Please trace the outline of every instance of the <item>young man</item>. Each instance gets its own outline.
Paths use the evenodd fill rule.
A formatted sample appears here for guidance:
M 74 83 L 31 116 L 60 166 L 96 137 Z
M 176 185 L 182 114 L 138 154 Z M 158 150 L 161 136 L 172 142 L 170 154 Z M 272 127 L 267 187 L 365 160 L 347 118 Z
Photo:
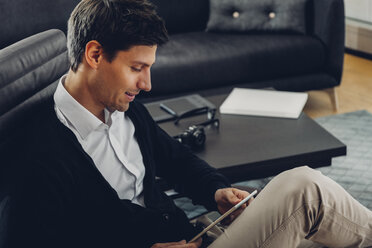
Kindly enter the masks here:
M 187 244 L 185 240 L 189 240 L 200 231 L 189 223 L 184 213 L 155 185 L 155 175 L 177 183 L 194 202 L 205 205 L 209 210 L 218 209 L 222 214 L 246 196 L 248 192 L 232 188 L 223 176 L 168 135 L 156 125 L 143 105 L 134 100 L 141 90 L 147 91 L 151 90 L 150 69 L 154 63 L 157 46 L 167 41 L 167 35 L 163 22 L 156 14 L 153 6 L 145 0 L 82 0 L 72 13 L 68 25 L 68 46 L 71 69 L 60 81 L 53 99 L 41 108 L 29 126 L 25 157 L 20 159 L 20 164 L 27 162 L 22 183 L 15 193 L 10 226 L 11 245 L 15 247 L 142 247 L 201 247 L 202 239 Z M 236 213 L 234 217 L 240 215 L 210 247 L 296 247 L 302 239 L 307 238 L 332 246 L 352 247 L 372 245 L 372 213 L 357 202 L 338 185 L 319 173 L 306 167 L 302 167 L 283 173 L 274 179 L 246 209 Z

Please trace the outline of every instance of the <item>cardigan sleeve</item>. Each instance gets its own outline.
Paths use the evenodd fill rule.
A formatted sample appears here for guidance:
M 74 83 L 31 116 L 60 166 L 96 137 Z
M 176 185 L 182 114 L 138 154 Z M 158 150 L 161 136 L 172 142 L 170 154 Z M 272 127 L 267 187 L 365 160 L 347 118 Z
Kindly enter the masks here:
M 215 169 L 192 153 L 190 149 L 180 143 L 170 136 L 156 124 L 145 108 L 141 104 L 145 116 L 145 120 L 150 131 L 151 141 L 155 159 L 156 167 L 156 175 L 163 178 L 169 182 L 177 185 L 177 190 L 184 194 L 192 199 L 194 203 L 203 205 L 210 210 L 216 210 L 217 208 L 214 196 L 217 189 L 224 188 L 231 186 L 226 177 L 219 173 Z
M 195 156 L 190 150 L 164 132 L 159 126 L 156 127 L 157 145 L 157 153 L 158 167 L 159 175 L 163 177 L 168 181 L 176 184 L 179 191 L 192 199 L 195 204 L 201 204 L 210 210 L 216 210 L 217 208 L 214 198 L 215 192 L 219 189 L 229 187 L 230 185 L 227 179 L 204 161 Z
M 27 130 L 28 135 L 22 147 L 22 156 L 18 156 L 14 165 L 19 173 L 19 178 L 15 184 L 15 188 L 11 195 L 11 203 L 9 221 L 9 241 L 10 247 L 132 247 L 149 247 L 156 242 L 178 241 L 185 238 L 190 238 L 198 232 L 188 221 L 186 215 L 172 204 L 170 199 L 163 200 L 159 194 L 154 196 L 158 202 L 157 208 L 151 207 L 144 208 L 127 200 L 120 200 L 115 192 L 97 171 L 92 160 L 83 152 L 74 135 L 59 122 L 52 110 L 47 116 L 52 118 L 40 118 L 44 121 L 31 126 Z M 154 128 L 150 135 L 143 135 L 150 140 L 154 140 L 156 126 L 151 122 L 151 117 L 147 116 L 150 120 L 145 126 Z M 146 142 L 146 146 L 151 146 L 152 142 Z M 164 166 L 159 166 L 160 172 Z M 149 184 L 150 189 L 155 185 Z
M 16 186 L 11 195 L 11 203 L 9 223 L 9 235 L 11 247 L 21 247 L 26 244 L 37 247 L 61 247 L 71 243 L 68 241 L 74 240 L 73 231 L 72 216 L 64 214 L 68 212 L 67 208 L 72 205 L 72 194 L 69 194 L 70 187 L 68 182 L 64 181 L 62 186 L 62 177 L 51 175 L 43 170 L 32 161 L 28 160 L 27 165 L 23 167 L 21 179 L 16 182 Z
M 111 201 L 108 197 L 106 202 L 99 203 L 98 199 L 91 202 L 83 202 L 79 197 L 79 187 L 75 187 L 76 183 L 68 170 L 50 170 L 44 162 L 37 164 L 29 160 L 28 169 L 11 195 L 11 203 L 9 223 L 9 247 L 38 247 L 42 248 L 57 247 L 117 247 L 121 245 L 125 247 L 147 247 L 153 243 L 154 237 L 150 236 L 158 222 L 156 213 L 129 202 Z

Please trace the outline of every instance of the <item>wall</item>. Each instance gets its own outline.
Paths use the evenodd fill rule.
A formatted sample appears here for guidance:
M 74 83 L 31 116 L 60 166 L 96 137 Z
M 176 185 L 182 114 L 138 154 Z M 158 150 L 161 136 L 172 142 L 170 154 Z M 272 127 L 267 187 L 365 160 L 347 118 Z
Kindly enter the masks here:
M 372 0 L 345 0 L 346 30 L 346 35 L 345 46 L 352 49 L 372 54 Z
M 372 0 L 345 0 L 345 13 L 347 17 L 355 19 L 362 21 L 369 22 L 372 24 Z

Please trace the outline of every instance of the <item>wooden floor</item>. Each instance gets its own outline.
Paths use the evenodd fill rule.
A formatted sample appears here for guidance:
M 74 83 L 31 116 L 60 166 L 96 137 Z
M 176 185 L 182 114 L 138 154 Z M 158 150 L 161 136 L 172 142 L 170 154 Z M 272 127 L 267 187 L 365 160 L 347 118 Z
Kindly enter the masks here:
M 308 115 L 313 118 L 330 115 L 355 111 L 365 109 L 372 113 L 372 61 L 358 57 L 349 54 L 345 54 L 343 77 L 340 86 L 336 88 L 339 102 L 339 108 L 337 112 L 333 109 L 329 95 L 324 91 L 309 91 L 309 98 L 307 104 L 305 105 L 304 112 Z

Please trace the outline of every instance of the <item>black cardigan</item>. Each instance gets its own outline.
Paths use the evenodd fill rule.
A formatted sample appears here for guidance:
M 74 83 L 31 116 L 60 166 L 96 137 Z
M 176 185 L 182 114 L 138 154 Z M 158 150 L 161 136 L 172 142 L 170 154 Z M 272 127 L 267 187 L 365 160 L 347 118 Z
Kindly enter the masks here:
M 187 217 L 155 183 L 155 176 L 163 177 L 168 181 L 181 185 L 184 193 L 196 203 L 204 205 L 209 209 L 215 209 L 214 193 L 217 189 L 230 186 L 228 181 L 214 169 L 191 153 L 191 151 L 166 134 L 153 120 L 143 105 L 135 101 L 130 104 L 130 108 L 126 113 L 135 125 L 135 134 L 141 150 L 146 171 L 144 182 L 144 197 L 146 209 L 127 200 L 120 200 L 116 192 L 102 176 L 87 153 L 83 149 L 73 133 L 58 120 L 54 110 L 54 103 L 51 98 L 35 115 L 25 131 L 22 149 L 14 161 L 18 173 L 23 172 L 12 196 L 10 223 L 10 242 L 16 247 L 148 247 L 157 242 L 167 242 L 189 239 L 199 231 L 189 224 Z

